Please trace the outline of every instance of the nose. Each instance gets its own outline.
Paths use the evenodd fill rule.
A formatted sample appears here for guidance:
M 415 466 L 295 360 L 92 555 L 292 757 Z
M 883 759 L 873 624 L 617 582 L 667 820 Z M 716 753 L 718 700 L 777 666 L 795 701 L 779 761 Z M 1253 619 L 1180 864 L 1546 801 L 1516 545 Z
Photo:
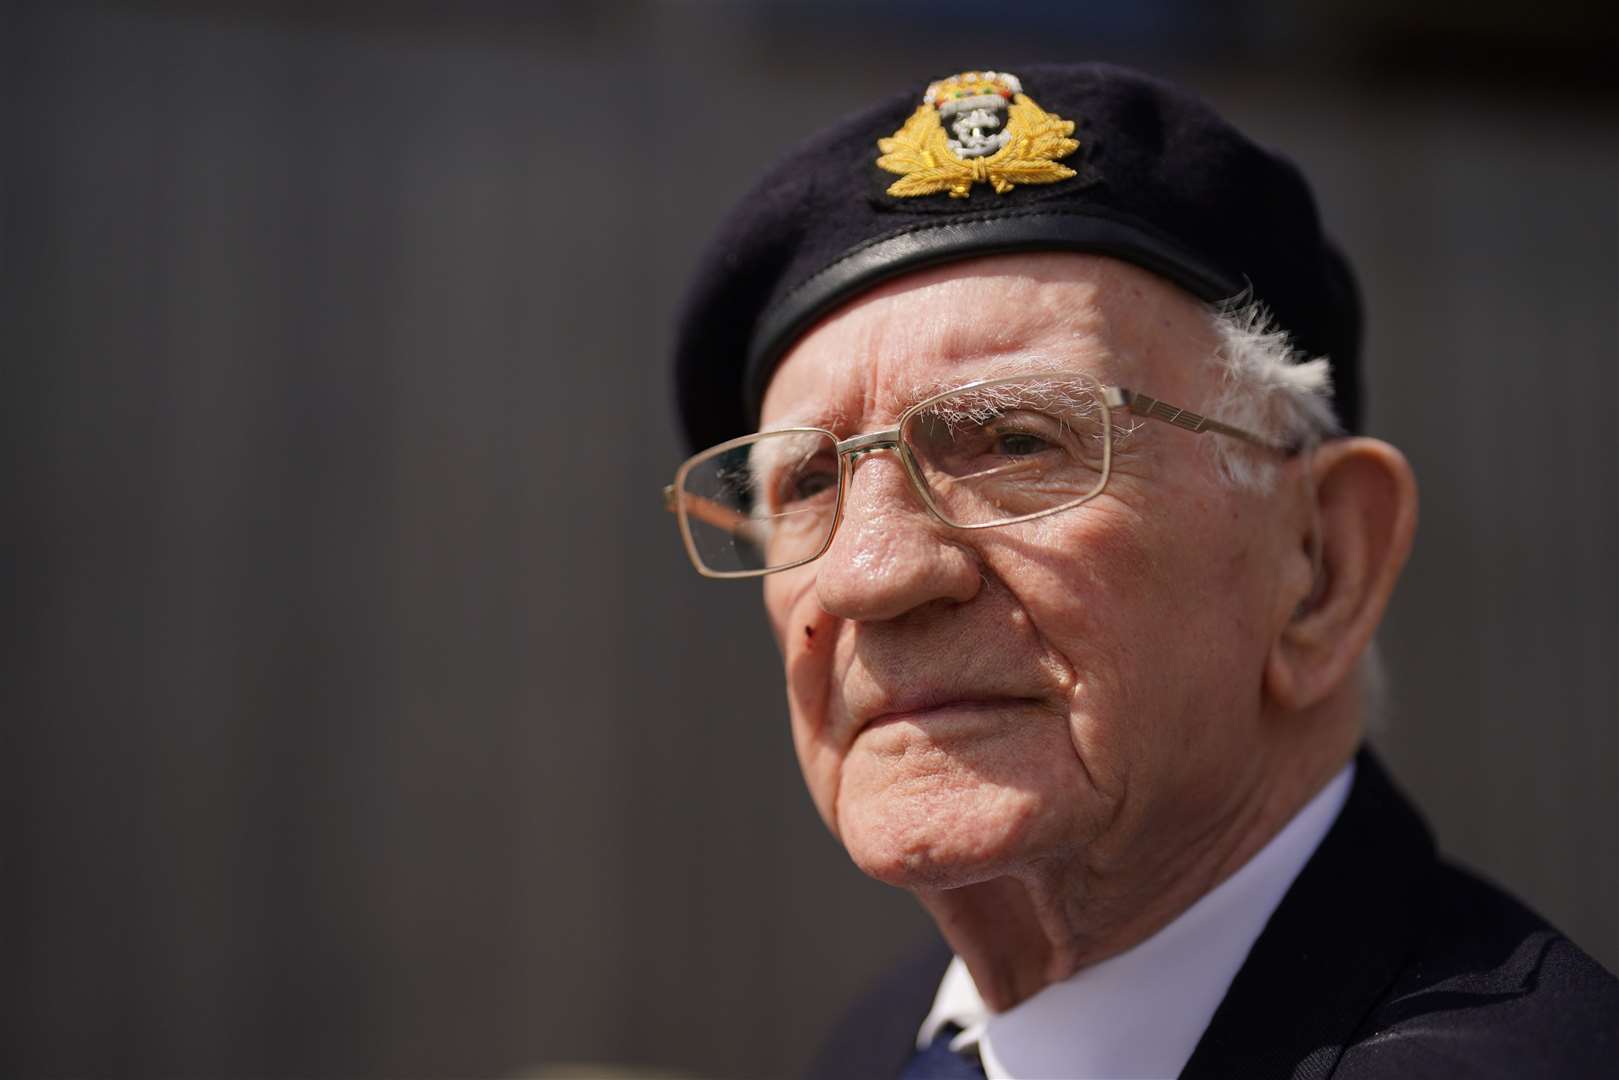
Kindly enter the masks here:
M 830 547 L 815 564 L 817 597 L 824 610 L 835 616 L 859 622 L 896 619 L 933 601 L 965 602 L 975 596 L 982 580 L 977 554 L 962 541 L 972 534 L 950 529 L 929 515 L 895 451 L 860 454 L 851 461 L 842 519 Z

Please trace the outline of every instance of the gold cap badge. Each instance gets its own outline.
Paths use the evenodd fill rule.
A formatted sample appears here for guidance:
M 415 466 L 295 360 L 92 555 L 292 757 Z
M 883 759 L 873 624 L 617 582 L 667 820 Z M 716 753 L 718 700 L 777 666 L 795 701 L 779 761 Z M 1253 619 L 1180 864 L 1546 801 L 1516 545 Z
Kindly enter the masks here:
M 973 183 L 986 182 L 1000 195 L 1020 184 L 1052 183 L 1075 175 L 1073 169 L 1057 163 L 1080 145 L 1071 137 L 1075 124 L 1045 111 L 1023 93 L 1019 79 L 1005 72 L 965 72 L 930 84 L 920 106 L 892 136 L 878 140 L 878 167 L 901 176 L 886 191 L 896 197 L 924 196 L 947 190 L 952 198 L 968 198 Z

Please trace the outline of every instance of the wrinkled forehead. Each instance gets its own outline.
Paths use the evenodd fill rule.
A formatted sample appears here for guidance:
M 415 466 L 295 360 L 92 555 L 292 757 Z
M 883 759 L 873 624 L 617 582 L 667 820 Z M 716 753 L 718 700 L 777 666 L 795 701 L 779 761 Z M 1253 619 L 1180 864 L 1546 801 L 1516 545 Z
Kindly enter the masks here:
M 906 407 L 935 393 L 978 380 L 1054 371 L 1088 372 L 1104 383 L 1130 383 L 1149 376 L 1142 369 L 1163 364 L 1168 353 L 1185 354 L 1190 338 L 1207 329 L 1206 311 L 1195 299 L 1148 273 L 1107 258 L 1065 253 L 992 257 L 909 275 L 871 291 L 830 315 L 797 342 L 774 372 L 763 402 L 759 427 L 819 426 L 845 434 L 890 424 Z

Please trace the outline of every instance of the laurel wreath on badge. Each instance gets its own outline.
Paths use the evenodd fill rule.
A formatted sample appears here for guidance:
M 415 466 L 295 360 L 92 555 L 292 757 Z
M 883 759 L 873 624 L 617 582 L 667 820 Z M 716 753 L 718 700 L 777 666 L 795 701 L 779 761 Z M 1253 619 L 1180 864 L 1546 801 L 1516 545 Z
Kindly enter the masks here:
M 1005 194 L 1017 185 L 1053 183 L 1076 175 L 1074 170 L 1058 162 L 1080 146 L 1072 137 L 1074 123 L 1044 110 L 1022 92 L 1016 76 L 994 72 L 966 72 L 929 85 L 922 104 L 892 136 L 878 140 L 878 167 L 901 176 L 887 188 L 888 195 L 910 197 L 947 192 L 951 198 L 969 198 L 974 183 L 988 183 L 997 194 Z

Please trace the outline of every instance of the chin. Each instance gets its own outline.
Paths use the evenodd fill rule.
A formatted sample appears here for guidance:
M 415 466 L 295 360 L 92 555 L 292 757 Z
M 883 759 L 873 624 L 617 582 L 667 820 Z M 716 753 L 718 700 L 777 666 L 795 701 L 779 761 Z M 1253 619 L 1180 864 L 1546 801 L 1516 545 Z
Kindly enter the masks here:
M 1036 858 L 1053 843 L 1053 815 L 1039 793 L 982 783 L 961 783 L 956 777 L 911 778 L 866 789 L 856 779 L 845 787 L 838 805 L 838 833 L 853 862 L 866 874 L 889 885 L 905 888 L 948 889 L 974 884 L 1006 874 Z
M 1034 861 L 1063 854 L 1083 833 L 1092 795 L 1064 723 L 1054 722 L 1046 710 L 1015 709 L 999 712 L 980 710 L 935 714 L 868 727 L 856 737 L 829 778 L 835 832 L 857 866 L 869 876 L 898 887 L 940 889 L 961 887 L 1019 871 Z

